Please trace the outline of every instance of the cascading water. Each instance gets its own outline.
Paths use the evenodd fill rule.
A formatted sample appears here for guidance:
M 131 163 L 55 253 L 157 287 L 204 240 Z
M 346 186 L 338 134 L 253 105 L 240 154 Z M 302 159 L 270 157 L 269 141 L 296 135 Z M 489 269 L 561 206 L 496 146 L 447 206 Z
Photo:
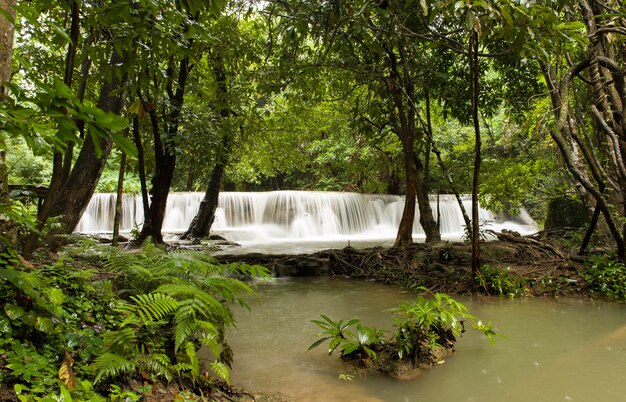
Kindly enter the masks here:
M 352 193 L 295 191 L 275 191 L 271 192 L 221 192 L 212 230 L 230 240 L 242 243 L 262 243 L 298 241 L 391 239 L 395 237 L 404 206 L 404 197 L 393 195 L 375 195 Z M 175 233 L 185 231 L 197 212 L 203 193 L 170 193 L 162 231 Z M 115 194 L 104 193 L 94 195 L 76 229 L 79 233 L 93 233 L 112 232 Z M 458 239 L 463 235 L 464 223 L 460 209 L 455 198 L 449 195 L 431 196 L 431 204 L 435 219 L 439 219 L 442 236 L 448 239 Z M 140 196 L 125 196 L 123 200 L 121 231 L 128 232 L 143 222 L 143 210 Z M 526 233 L 535 231 L 536 227 L 526 213 L 526 221 L 512 222 L 499 222 L 491 212 L 481 208 L 479 219 L 492 222 L 488 227 L 498 231 L 504 227 Z M 416 215 L 414 233 L 418 239 L 425 234 Z M 463 201 L 467 210 L 471 209 L 471 201 L 466 197 Z

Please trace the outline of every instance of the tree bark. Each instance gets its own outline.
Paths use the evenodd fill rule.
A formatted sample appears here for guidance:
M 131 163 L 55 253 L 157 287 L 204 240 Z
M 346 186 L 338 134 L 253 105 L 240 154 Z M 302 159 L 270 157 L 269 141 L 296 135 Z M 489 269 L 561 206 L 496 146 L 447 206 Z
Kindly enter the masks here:
M 116 191 L 116 199 L 114 219 L 113 226 L 112 245 L 116 246 L 118 244 L 120 227 L 123 205 L 123 188 L 125 171 L 126 161 L 127 157 L 125 153 L 122 153 L 119 171 L 117 188 Z
M 414 158 L 414 162 L 416 166 L 416 192 L 417 200 L 420 216 L 419 221 L 425 233 L 426 237 L 425 243 L 428 243 L 441 241 L 441 237 L 438 222 L 434 219 L 430 202 L 428 188 L 425 178 L 424 166 L 418 156 L 415 153 Z
M 168 91 L 172 108 L 169 115 L 166 133 L 166 141 L 162 142 L 158 130 L 154 132 L 155 138 L 155 173 L 152 179 L 151 202 L 148 215 L 136 242 L 140 244 L 148 237 L 152 237 L 153 241 L 158 244 L 163 244 L 162 229 L 169 192 L 176 164 L 176 148 L 179 122 L 183 104 L 186 85 L 190 70 L 189 57 L 184 55 L 179 64 L 176 91 L 172 90 L 173 84 L 170 80 Z M 150 116 L 153 123 L 153 130 L 158 127 L 155 113 L 151 112 Z
M 142 202 L 144 219 L 144 223 L 148 220 L 149 210 L 149 198 L 148 194 L 145 167 L 145 157 L 143 145 L 141 139 L 139 125 L 139 121 L 138 117 L 133 117 L 133 140 L 135 144 L 137 150 L 138 156 L 138 168 L 140 181 Z
M 220 189 L 224 172 L 230 158 L 233 139 L 233 134 L 227 126 L 222 138 L 222 148 L 219 153 L 204 196 L 200 204 L 198 212 L 191 223 L 188 229 L 181 238 L 200 238 L 208 236 L 215 217 L 215 212 L 218 205 Z M 227 81 L 226 70 L 222 59 L 218 58 L 214 71 L 217 83 L 220 108 L 219 113 L 224 122 L 232 115 L 232 111 L 229 105 L 229 91 Z
M 4 102 L 5 92 L 5 88 L 4 83 L 10 80 L 11 74 L 11 65 L 13 49 L 14 27 L 14 23 L 3 15 L 0 15 L 0 102 Z M 11 208 L 11 200 L 8 185 L 8 171 L 6 163 L 6 144 L 2 143 L 0 147 L 0 208 L 5 209 Z M 0 251 L 4 251 L 9 246 L 17 246 L 17 234 L 12 221 L 4 213 L 0 212 Z M 0 0 L 0 8 L 6 12 L 15 20 L 15 0 Z
M 78 223 L 96 188 L 112 146 L 112 138 L 109 136 L 99 139 L 99 144 L 102 154 L 97 156 L 95 145 L 91 136 L 86 136 L 79 155 L 67 181 L 63 186 L 50 212 L 50 216 L 60 217 L 60 222 L 63 226 L 62 230 L 51 233 L 71 233 Z M 116 93 L 120 88 L 125 78 L 120 79 L 117 74 L 111 74 L 111 79 L 104 82 L 101 88 L 99 99 L 97 106 L 104 111 L 119 114 L 122 107 L 122 98 L 120 93 Z M 123 64 L 124 58 L 117 51 L 112 50 L 110 65 L 114 66 Z
M 481 138 L 478 108 L 479 92 L 478 79 L 479 75 L 478 52 L 478 47 L 479 41 L 477 32 L 473 30 L 470 36 L 469 52 L 471 104 L 472 110 L 472 117 L 475 135 L 474 164 L 472 187 L 472 262 L 471 266 L 473 275 L 477 275 L 480 269 L 480 243 L 478 194 L 479 186 L 479 178 L 481 163 Z

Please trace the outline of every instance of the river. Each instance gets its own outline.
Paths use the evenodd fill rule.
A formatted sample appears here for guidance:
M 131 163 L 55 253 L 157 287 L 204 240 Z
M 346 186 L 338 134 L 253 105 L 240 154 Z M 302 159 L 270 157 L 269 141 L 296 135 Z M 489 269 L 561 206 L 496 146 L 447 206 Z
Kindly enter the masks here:
M 503 335 L 492 345 L 477 331 L 468 331 L 457 341 L 455 353 L 446 359 L 445 364 L 427 369 L 417 379 L 402 381 L 370 373 L 360 373 L 335 355 L 329 357 L 323 347 L 306 352 L 319 329 L 309 321 L 324 314 L 335 320 L 358 318 L 366 325 L 392 329 L 393 314 L 386 310 L 415 296 L 395 288 L 374 283 L 337 278 L 287 278 L 259 286 L 257 295 L 250 300 L 251 311 L 240 309 L 235 310 L 238 326 L 227 335 L 236 357 L 231 376 L 231 384 L 251 390 L 284 393 L 296 401 L 422 401 L 426 402 L 571 401 L 626 401 L 626 304 L 563 298 L 533 298 L 517 299 L 486 297 L 458 297 L 474 315 L 486 321 L 492 321 L 497 331 Z M 352 380 L 340 379 L 341 374 L 347 374 Z

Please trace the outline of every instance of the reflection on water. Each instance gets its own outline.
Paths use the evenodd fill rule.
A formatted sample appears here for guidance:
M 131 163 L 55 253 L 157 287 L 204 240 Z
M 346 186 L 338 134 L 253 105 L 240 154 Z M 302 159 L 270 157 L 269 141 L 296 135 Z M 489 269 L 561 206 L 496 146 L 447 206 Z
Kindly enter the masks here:
M 506 336 L 492 345 L 479 334 L 469 331 L 457 343 L 456 352 L 444 365 L 425 370 L 422 376 L 410 381 L 400 381 L 373 374 L 361 375 L 334 355 L 329 358 L 322 347 L 306 352 L 318 329 L 309 321 L 318 318 L 321 312 L 333 319 L 361 318 L 365 324 L 392 329 L 392 315 L 385 310 L 411 298 L 411 294 L 379 284 L 333 278 L 291 278 L 277 281 L 274 285 L 263 285 L 254 299 L 250 300 L 251 311 L 237 310 L 238 328 L 230 333 L 228 338 L 235 353 L 235 362 L 231 376 L 232 384 L 252 390 L 286 393 L 297 401 L 488 401 L 626 401 L 626 306 L 618 303 L 591 302 L 572 299 L 536 299 L 514 300 L 503 298 L 460 298 L 478 318 L 493 321 L 498 331 Z M 347 382 L 338 378 L 341 373 L 354 375 L 353 381 Z

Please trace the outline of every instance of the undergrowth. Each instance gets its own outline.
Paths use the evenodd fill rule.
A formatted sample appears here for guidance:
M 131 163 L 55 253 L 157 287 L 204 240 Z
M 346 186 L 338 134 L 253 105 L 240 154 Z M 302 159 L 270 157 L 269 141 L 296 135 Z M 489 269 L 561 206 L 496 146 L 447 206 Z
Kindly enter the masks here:
M 4 307 L 0 313 L 0 381 L 4 398 L 10 389 L 20 401 L 120 400 L 134 401 L 149 393 L 151 385 L 175 383 L 178 389 L 207 394 L 219 382 L 228 382 L 232 352 L 224 336 L 226 327 L 235 325 L 230 306 L 234 303 L 246 306 L 245 296 L 254 291 L 240 279 L 254 277 L 268 277 L 268 271 L 264 267 L 244 265 L 219 265 L 209 256 L 198 252 L 184 251 L 166 252 L 152 244 L 147 244 L 140 250 L 131 252 L 84 242 L 81 246 L 66 249 L 57 260 L 38 267 L 24 266 L 14 251 L 9 250 L 0 256 L 0 301 Z

